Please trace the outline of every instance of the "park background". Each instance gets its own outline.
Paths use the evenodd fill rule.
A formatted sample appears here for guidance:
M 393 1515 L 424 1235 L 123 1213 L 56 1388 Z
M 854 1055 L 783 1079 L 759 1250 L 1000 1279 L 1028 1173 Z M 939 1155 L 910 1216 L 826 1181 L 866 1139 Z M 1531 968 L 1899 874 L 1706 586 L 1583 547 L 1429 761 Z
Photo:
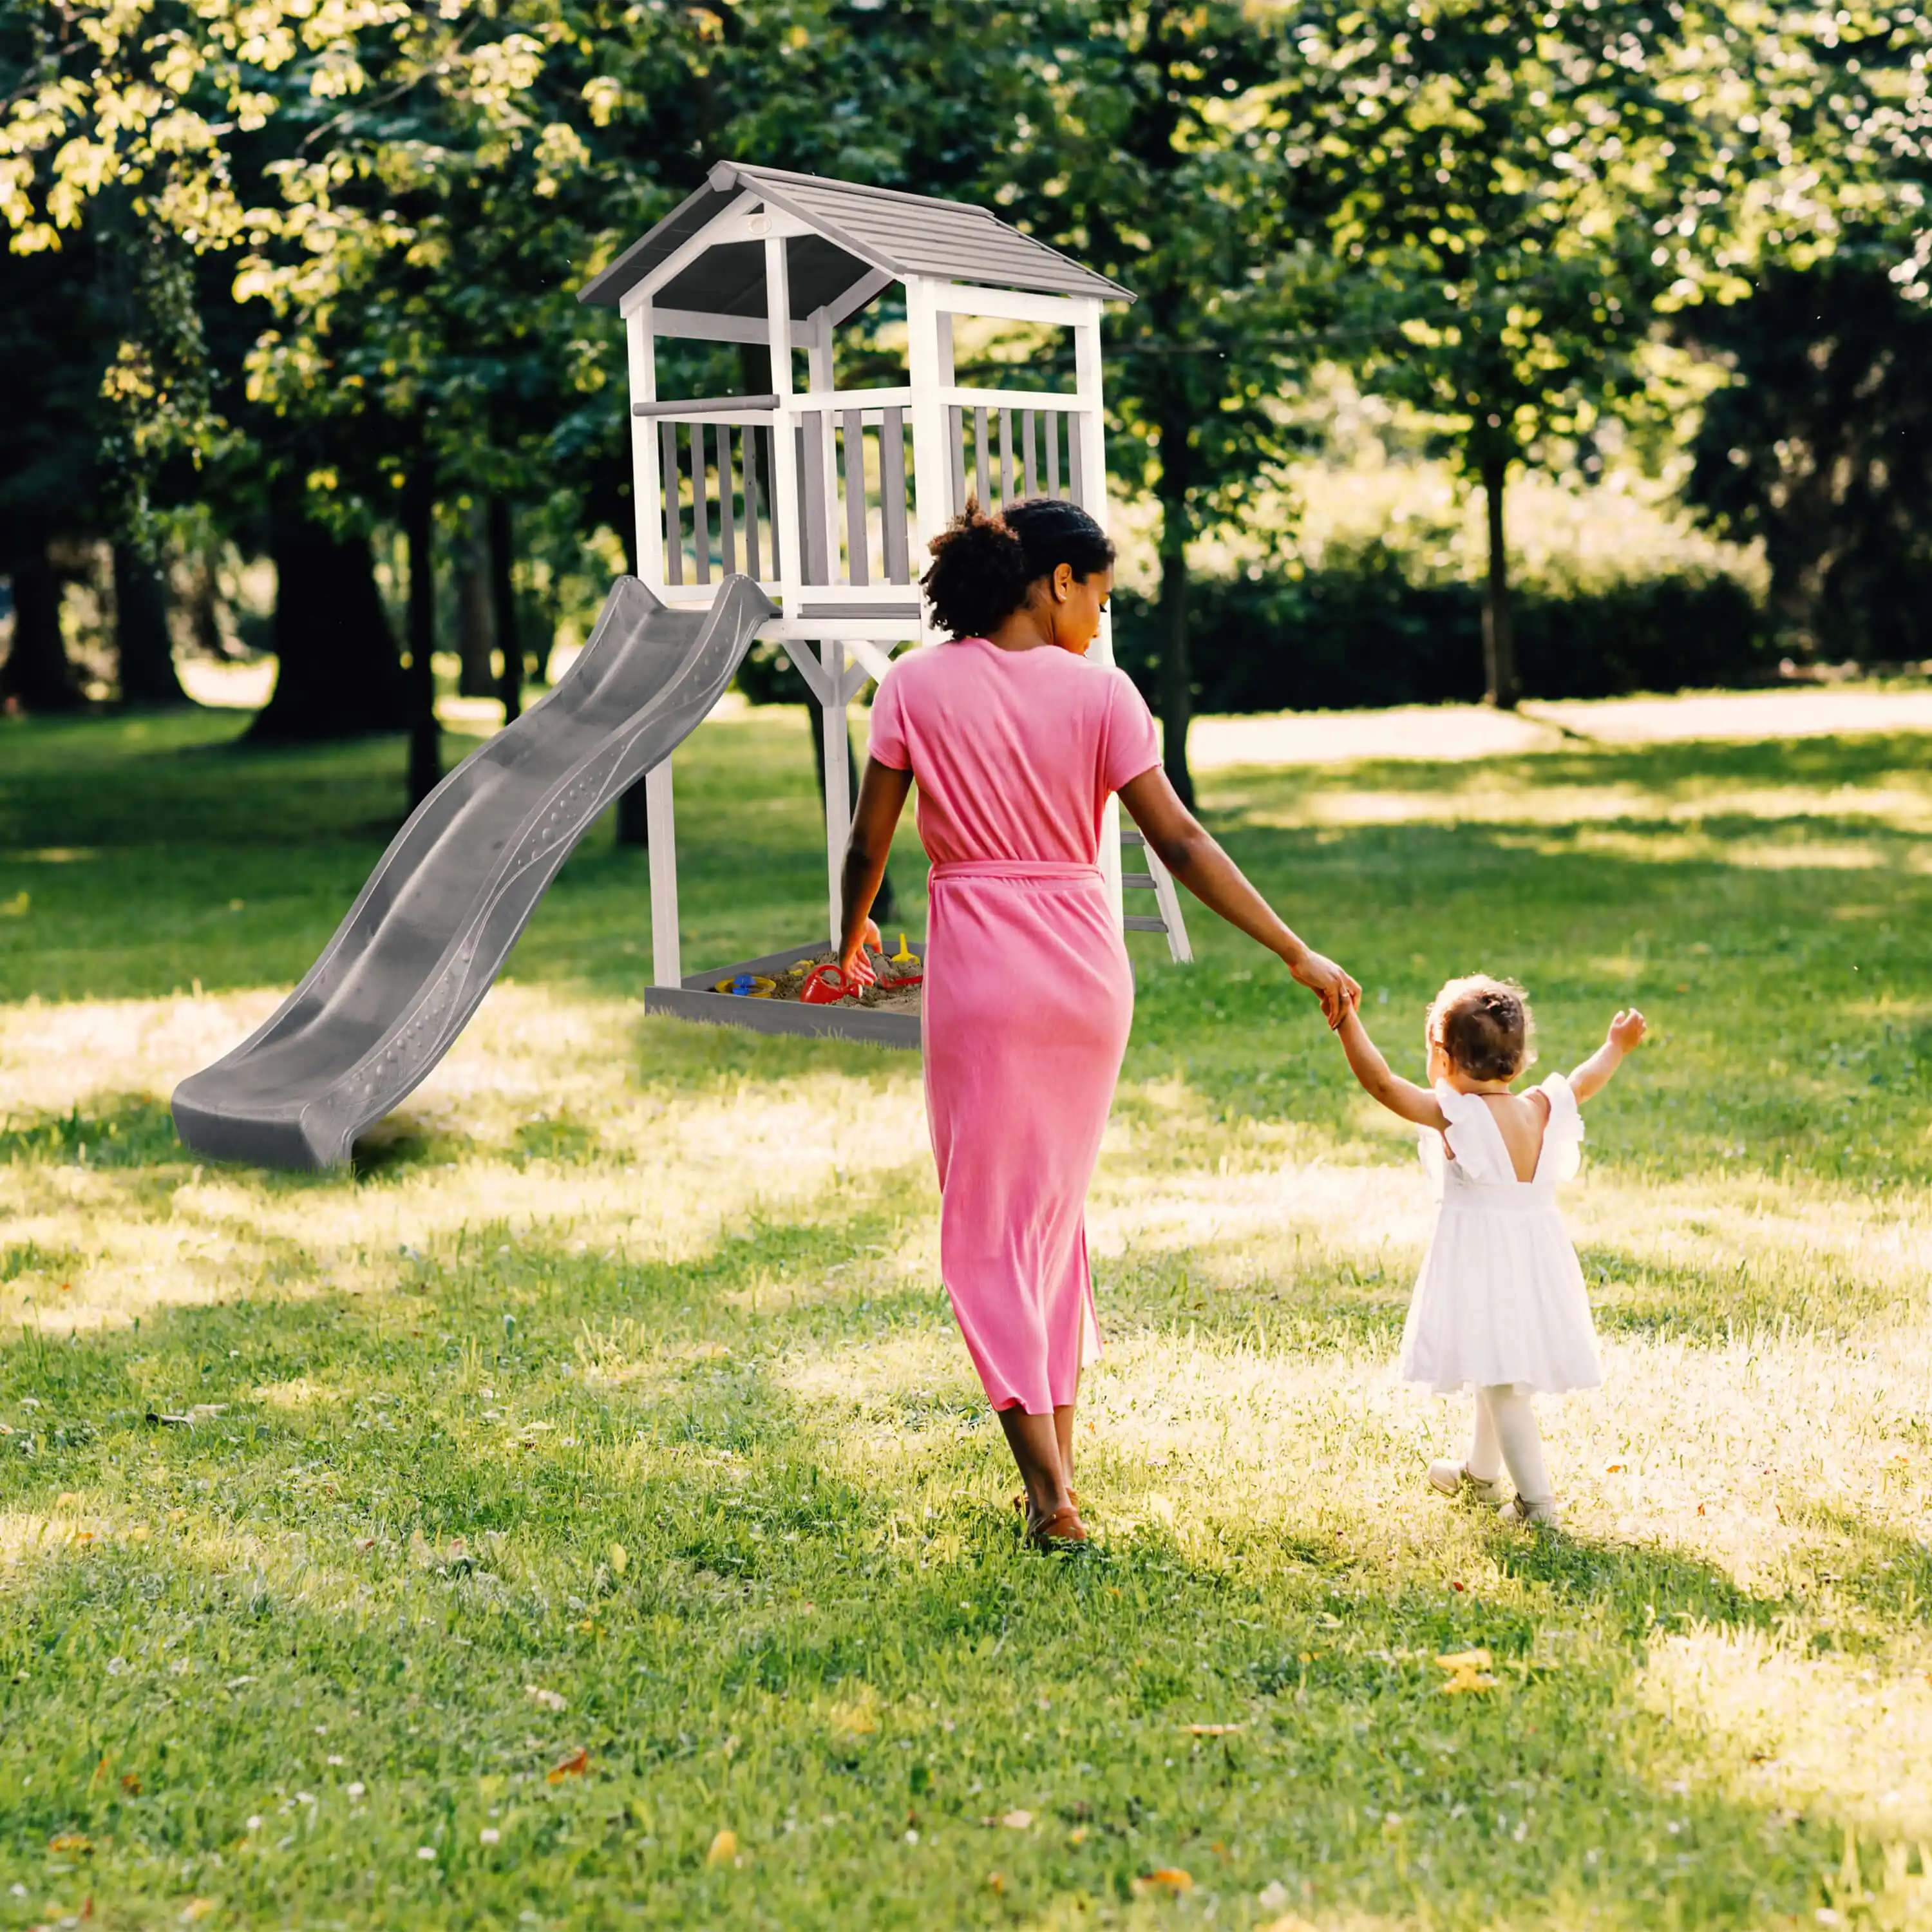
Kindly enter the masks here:
M 0 1924 L 1910 1925 L 1932 1917 L 1932 653 L 1927 23 L 1916 8 L 1403 4 L 400 4 L 400 0 L 21 6 L 0 16 Z M 1355 970 L 1393 1057 L 1412 1054 L 1428 995 L 1477 965 L 1520 974 L 1536 1000 L 1544 1066 L 1574 1064 L 1618 1004 L 1641 1002 L 1655 1036 L 1594 1107 L 1574 1222 L 1606 1342 L 1600 1394 L 1548 1406 L 1568 1530 L 1517 1537 L 1424 1493 L 1420 1469 L 1454 1451 L 1454 1406 L 1421 1400 L 1389 1372 L 1426 1203 L 1406 1139 L 1361 1102 L 1312 1012 L 1237 938 L 1195 921 L 1185 970 L 1136 937 L 1138 1006 L 1094 1201 L 1108 1358 L 1090 1381 L 1079 1476 L 1101 1532 L 1089 1558 L 1028 1557 L 937 1280 L 935 1201 L 912 1057 L 754 1040 L 643 1016 L 649 872 L 640 812 L 592 830 L 475 1024 L 348 1174 L 268 1175 L 188 1159 L 166 1111 L 172 1084 L 238 1040 L 306 969 L 415 798 L 555 676 L 625 562 L 631 523 L 620 349 L 574 290 L 728 155 L 988 203 L 1142 299 L 1109 318 L 1111 487 L 1124 549 L 1117 633 L 1178 779 L 1263 889 Z M 738 959 L 823 914 L 823 853 L 810 722 L 776 653 L 679 754 L 685 945 L 693 960 Z M 736 359 L 692 356 L 691 394 L 760 386 Z M 1040 353 L 1023 331 L 974 346 L 1004 380 Z M 918 931 L 921 866 L 904 834 L 892 868 Z

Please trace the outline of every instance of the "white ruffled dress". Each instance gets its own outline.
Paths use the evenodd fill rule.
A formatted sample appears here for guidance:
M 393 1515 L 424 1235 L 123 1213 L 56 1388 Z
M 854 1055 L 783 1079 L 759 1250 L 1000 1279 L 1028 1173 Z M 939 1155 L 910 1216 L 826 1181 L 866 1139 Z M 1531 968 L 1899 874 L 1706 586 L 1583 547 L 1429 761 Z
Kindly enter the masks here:
M 1442 1393 L 1508 1384 L 1520 1392 L 1556 1393 L 1601 1385 L 1602 1373 L 1583 1274 L 1556 1204 L 1556 1185 L 1577 1174 L 1585 1128 L 1569 1080 L 1559 1072 L 1540 1084 L 1550 1111 L 1534 1178 L 1520 1181 L 1496 1122 L 1484 1100 L 1438 1082 L 1434 1095 L 1449 1124 L 1446 1135 L 1426 1130 L 1420 1139 L 1422 1158 L 1439 1200 L 1438 1220 L 1412 1294 L 1400 1358 L 1402 1378 Z

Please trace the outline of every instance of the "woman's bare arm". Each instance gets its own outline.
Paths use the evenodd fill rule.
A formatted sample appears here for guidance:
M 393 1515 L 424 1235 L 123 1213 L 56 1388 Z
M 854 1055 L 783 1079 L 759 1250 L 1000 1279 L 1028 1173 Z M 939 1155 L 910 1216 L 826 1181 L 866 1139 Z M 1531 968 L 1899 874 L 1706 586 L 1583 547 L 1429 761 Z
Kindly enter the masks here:
M 1296 980 L 1316 994 L 1331 1028 L 1340 1026 L 1351 1002 L 1360 996 L 1360 987 L 1344 970 L 1310 947 L 1283 922 L 1214 839 L 1182 803 L 1163 770 L 1157 765 L 1129 782 L 1119 793 L 1122 802 L 1163 865 L 1207 907 L 1282 958 Z
M 870 919 L 871 908 L 885 873 L 892 838 L 911 787 L 913 774 L 868 758 L 864 770 L 844 860 L 842 878 L 842 912 L 841 965 L 847 978 L 868 984 L 876 976 L 863 956 L 866 940 L 878 937 Z

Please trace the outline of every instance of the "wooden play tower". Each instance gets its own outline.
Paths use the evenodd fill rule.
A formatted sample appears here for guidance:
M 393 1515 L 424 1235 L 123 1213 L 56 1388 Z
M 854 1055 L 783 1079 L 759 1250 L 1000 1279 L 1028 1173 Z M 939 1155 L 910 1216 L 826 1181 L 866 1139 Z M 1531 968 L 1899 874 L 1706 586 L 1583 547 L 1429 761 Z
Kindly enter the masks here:
M 648 590 L 674 608 L 707 606 L 734 572 L 754 578 L 779 611 L 757 634 L 782 642 L 822 708 L 830 932 L 838 938 L 840 866 L 849 825 L 848 706 L 868 680 L 884 676 L 897 646 L 938 641 L 916 585 L 928 542 L 973 495 L 989 510 L 1040 494 L 1068 497 L 1108 524 L 1100 336 L 1102 303 L 1132 299 L 1124 289 L 977 207 L 740 164 L 719 163 L 700 189 L 588 284 L 580 299 L 618 309 L 626 322 L 639 574 Z M 964 387 L 955 379 L 955 318 L 1036 325 L 1063 332 L 1072 349 L 1071 388 Z M 659 396 L 657 344 L 664 338 L 758 345 L 767 350 L 770 388 L 764 393 L 672 399 Z M 679 944 L 672 764 L 668 758 L 646 777 L 655 987 L 685 987 Z M 903 292 L 906 380 L 891 387 L 840 388 L 835 378 L 835 334 L 896 289 Z M 1125 885 L 1156 892 L 1160 914 L 1125 919 L 1130 928 L 1166 931 L 1178 958 L 1186 949 L 1171 884 L 1150 854 Z M 1100 860 L 1117 913 L 1124 904 L 1117 805 L 1110 802 Z M 1111 632 L 1104 623 L 1092 654 L 1112 662 Z

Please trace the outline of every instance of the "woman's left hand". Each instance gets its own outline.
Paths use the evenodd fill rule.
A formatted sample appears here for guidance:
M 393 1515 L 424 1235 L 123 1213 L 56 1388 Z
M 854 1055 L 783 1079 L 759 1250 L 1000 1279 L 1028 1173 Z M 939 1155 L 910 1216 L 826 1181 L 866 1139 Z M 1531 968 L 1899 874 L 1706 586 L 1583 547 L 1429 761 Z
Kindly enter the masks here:
M 1307 951 L 1290 964 L 1290 970 L 1296 981 L 1316 994 L 1331 1030 L 1340 1027 L 1353 1005 L 1360 997 L 1361 988 L 1349 974 L 1323 955 Z
M 878 974 L 866 956 L 867 951 L 883 952 L 882 938 L 876 923 L 868 918 L 856 943 L 848 948 L 840 960 L 841 970 L 846 984 L 864 986 L 876 983 Z

